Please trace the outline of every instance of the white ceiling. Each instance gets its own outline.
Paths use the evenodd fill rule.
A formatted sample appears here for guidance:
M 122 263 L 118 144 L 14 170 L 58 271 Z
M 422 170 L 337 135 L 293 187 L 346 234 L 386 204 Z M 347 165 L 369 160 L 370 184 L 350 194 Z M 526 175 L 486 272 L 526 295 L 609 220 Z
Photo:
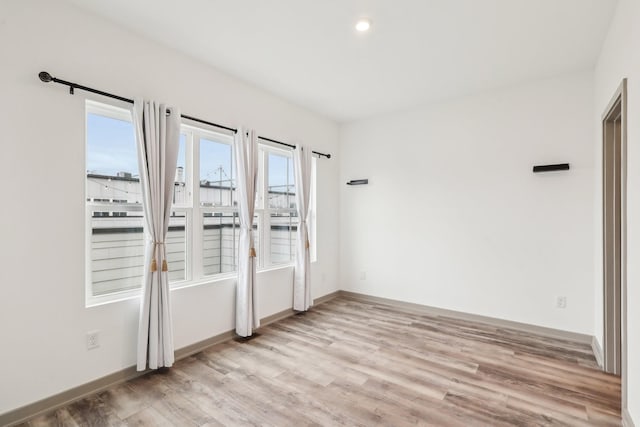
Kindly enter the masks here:
M 106 17 L 124 27 L 202 60 L 221 70 L 340 122 L 350 121 L 382 113 L 436 102 L 444 99 L 593 67 L 616 4 L 616 0 L 179 0 L 69 0 L 82 8 Z M 364 15 L 373 21 L 371 31 L 363 34 L 354 31 L 355 20 Z

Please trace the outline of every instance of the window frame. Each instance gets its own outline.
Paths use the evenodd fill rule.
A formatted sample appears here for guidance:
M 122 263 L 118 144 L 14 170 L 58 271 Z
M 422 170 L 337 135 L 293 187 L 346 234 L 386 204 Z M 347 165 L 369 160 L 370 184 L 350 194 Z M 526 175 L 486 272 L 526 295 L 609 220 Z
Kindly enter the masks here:
M 235 169 L 235 160 L 233 156 L 233 134 L 221 130 L 192 125 L 182 122 L 180 126 L 180 134 L 185 136 L 184 201 L 172 204 L 172 213 L 177 212 L 184 215 L 185 231 L 185 268 L 184 279 L 170 282 L 170 290 L 233 279 L 237 276 L 237 265 L 234 271 L 204 275 L 204 213 L 238 214 L 238 205 L 233 206 L 236 197 L 230 196 L 231 206 L 205 206 L 201 205 L 200 182 L 200 154 L 201 138 L 231 146 L 231 167 Z M 87 99 L 85 103 L 85 178 L 84 198 L 85 204 L 85 301 L 87 307 L 139 297 L 141 293 L 141 287 L 123 291 L 117 291 L 101 295 L 94 295 L 92 263 L 92 211 L 110 212 L 138 212 L 142 214 L 142 203 L 101 202 L 88 199 L 87 159 L 88 151 L 88 121 L 90 113 L 133 123 L 132 109 Z M 271 213 L 287 213 L 297 218 L 297 208 L 272 208 L 268 206 L 268 154 L 272 153 L 290 158 L 294 169 L 293 151 L 260 141 L 258 145 L 259 163 L 255 213 L 254 220 L 257 225 L 256 248 L 258 255 L 258 272 L 291 267 L 295 262 L 295 254 L 292 253 L 291 260 L 285 263 L 273 263 L 271 257 Z M 316 262 L 315 226 L 316 190 L 316 161 L 314 157 L 312 166 L 310 232 L 312 262 Z M 232 170 L 230 179 L 237 181 L 237 171 Z M 237 260 L 237 246 L 233 257 Z M 295 185 L 295 173 L 292 185 Z M 235 188 L 235 183 L 229 188 Z
M 200 177 L 200 155 L 201 139 L 205 139 L 213 142 L 226 144 L 230 146 L 233 160 L 233 135 L 223 132 L 218 132 L 200 127 L 189 125 L 182 123 L 180 132 L 187 131 L 191 133 L 191 150 L 192 156 L 190 160 L 192 165 L 191 172 L 191 200 L 193 211 L 193 230 L 192 234 L 193 242 L 191 264 L 193 271 L 193 275 L 187 286 L 231 278 L 236 276 L 236 271 L 205 275 L 204 270 L 204 213 L 210 213 L 232 213 L 237 213 L 238 209 L 233 206 L 233 197 L 230 198 L 232 206 L 203 206 L 201 200 Z
M 84 169 L 85 248 L 85 301 L 87 306 L 93 306 L 137 297 L 142 293 L 140 288 L 112 292 L 101 295 L 94 295 L 92 251 L 92 238 L 93 234 L 92 221 L 93 217 L 92 212 L 98 210 L 102 212 L 143 212 L 142 203 L 120 203 L 114 204 L 109 201 L 96 201 L 88 198 L 87 159 L 88 154 L 87 145 L 89 131 L 88 127 L 89 115 L 93 114 L 128 122 L 133 123 L 132 109 L 106 104 L 91 100 L 85 100 L 85 110 Z
M 287 213 L 298 218 L 297 212 L 297 208 L 271 208 L 269 205 L 269 162 L 268 160 L 269 154 L 273 154 L 289 158 L 291 159 L 292 167 L 294 169 L 293 152 L 291 149 L 284 149 L 268 143 L 258 142 L 259 162 L 258 168 L 259 172 L 257 189 L 255 214 L 258 218 L 258 229 L 261 237 L 260 242 L 262 257 L 258 257 L 258 270 L 270 270 L 293 265 L 295 262 L 295 253 L 288 262 L 275 263 L 272 261 L 271 246 L 272 241 L 271 236 L 271 215 Z M 295 188 L 295 173 L 294 171 L 293 184 Z M 262 232 L 260 233 L 260 226 L 262 226 Z

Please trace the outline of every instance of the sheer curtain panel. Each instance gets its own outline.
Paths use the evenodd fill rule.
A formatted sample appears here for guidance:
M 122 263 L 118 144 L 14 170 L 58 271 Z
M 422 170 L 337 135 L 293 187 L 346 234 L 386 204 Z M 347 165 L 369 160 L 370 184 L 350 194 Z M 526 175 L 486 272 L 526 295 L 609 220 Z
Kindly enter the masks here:
M 256 131 L 239 128 L 235 136 L 233 148 L 237 172 L 237 196 L 239 220 L 240 225 L 238 263 L 238 271 L 236 293 L 236 332 L 239 336 L 246 337 L 253 335 L 253 329 L 259 327 L 260 321 L 257 304 L 256 263 L 256 251 L 254 245 L 254 238 L 252 230 L 254 216 L 257 182 L 258 160 L 258 149 Z
M 172 366 L 174 359 L 174 354 L 168 271 L 165 240 L 167 235 L 172 199 L 179 144 L 180 126 L 180 113 L 177 108 L 171 108 L 153 101 L 144 101 L 136 99 L 134 105 L 134 121 L 145 224 L 144 230 L 146 239 L 144 266 L 143 291 L 140 310 L 137 357 L 137 371 Z
M 294 168 L 296 192 L 296 202 L 298 213 L 299 221 L 296 238 L 296 255 L 294 279 L 294 301 L 293 308 L 297 311 L 306 311 L 312 304 L 310 282 L 310 247 L 308 227 L 308 223 L 310 203 L 310 190 L 312 151 L 302 146 L 298 145 L 294 153 Z

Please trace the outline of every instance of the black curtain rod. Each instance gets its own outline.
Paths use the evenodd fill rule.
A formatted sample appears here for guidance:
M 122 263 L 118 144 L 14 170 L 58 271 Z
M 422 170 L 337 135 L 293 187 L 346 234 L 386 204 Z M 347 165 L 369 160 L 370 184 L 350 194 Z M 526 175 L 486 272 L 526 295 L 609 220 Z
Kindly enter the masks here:
M 68 86 L 70 94 L 74 94 L 75 88 L 125 102 L 133 104 L 135 100 L 106 92 L 82 85 L 53 77 L 50 73 L 43 71 L 38 74 L 41 81 L 46 83 L 53 82 Z M 188 120 L 204 124 L 237 133 L 237 129 L 229 127 L 212 122 L 204 120 L 191 116 L 182 114 L 181 117 Z M 259 139 L 295 149 L 296 145 L 289 144 L 265 137 L 259 136 Z M 330 154 L 321 153 L 313 150 L 312 153 L 322 157 L 331 158 Z

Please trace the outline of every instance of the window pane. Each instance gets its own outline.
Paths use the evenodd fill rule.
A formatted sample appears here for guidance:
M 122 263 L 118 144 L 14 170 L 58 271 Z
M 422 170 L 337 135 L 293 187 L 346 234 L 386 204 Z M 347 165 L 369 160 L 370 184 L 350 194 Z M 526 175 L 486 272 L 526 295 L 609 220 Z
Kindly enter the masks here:
M 87 117 L 87 162 L 86 166 L 87 176 L 87 199 L 92 200 L 99 199 L 103 201 L 122 200 L 131 203 L 140 203 L 140 195 L 137 156 L 133 126 L 131 122 L 117 119 L 97 114 L 89 113 Z
M 284 209 L 295 208 L 295 187 L 293 175 L 293 165 L 292 158 L 288 156 L 271 153 L 268 154 L 268 208 Z
M 90 261 L 92 297 L 142 288 L 145 237 L 143 231 L 144 224 L 135 137 L 130 113 L 126 110 L 95 103 L 88 106 L 86 127 L 87 141 L 86 172 L 87 201 L 93 206 L 89 209 Z M 167 256 L 170 282 L 186 280 L 186 248 L 185 213 L 172 212 L 167 239 Z M 177 184 L 173 195 L 184 198 L 184 180 L 186 164 L 186 135 L 181 135 L 178 157 Z
M 172 212 L 169 222 L 169 227 L 166 242 L 166 246 L 168 266 L 169 282 L 174 282 L 186 280 L 186 214 L 183 212 Z
M 295 240 L 297 229 L 298 219 L 296 213 L 272 213 L 270 216 L 270 238 L 271 264 L 290 263 L 295 257 Z
M 205 212 L 203 215 L 203 271 L 205 275 L 210 275 L 236 271 L 237 267 L 237 259 L 239 231 L 239 224 L 237 213 Z
M 96 210 L 92 212 L 91 225 L 91 263 L 93 294 L 95 296 L 140 288 L 143 277 L 144 250 L 145 242 L 143 230 L 144 222 L 140 206 L 127 205 L 123 207 L 121 212 L 115 211 L 113 207 L 104 207 L 105 211 Z M 186 256 L 186 215 L 181 212 L 174 212 L 170 218 L 167 240 L 167 257 L 170 282 L 186 280 L 185 260 Z
M 235 199 L 233 193 L 235 189 L 235 185 L 234 181 L 235 175 L 232 158 L 232 148 L 230 144 L 222 143 L 208 139 L 200 138 L 200 201 L 202 206 L 233 206 Z
M 93 211 L 91 221 L 91 276 L 93 295 L 97 296 L 110 293 L 140 288 L 142 283 L 144 250 L 143 221 L 142 212 L 123 212 Z
M 173 199 L 174 205 L 186 205 L 189 201 L 186 185 L 187 168 L 186 163 L 186 137 L 185 133 L 180 135 L 178 156 L 176 168 Z

